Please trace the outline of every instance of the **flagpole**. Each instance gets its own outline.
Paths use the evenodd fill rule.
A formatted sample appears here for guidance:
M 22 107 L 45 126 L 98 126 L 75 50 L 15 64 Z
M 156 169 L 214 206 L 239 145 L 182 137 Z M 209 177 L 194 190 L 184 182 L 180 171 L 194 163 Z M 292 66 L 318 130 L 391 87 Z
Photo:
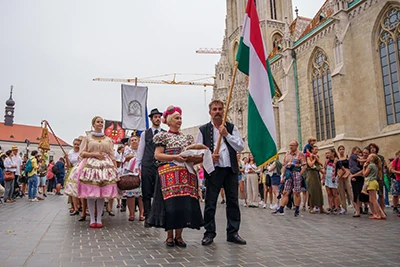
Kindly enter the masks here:
M 225 106 L 225 110 L 223 120 L 221 125 L 225 125 L 227 118 L 228 113 L 231 100 L 236 76 L 238 68 L 239 62 L 237 61 L 236 60 L 235 64 L 232 78 L 228 95 L 227 100 Z M 222 135 L 220 134 L 215 151 L 213 152 L 217 154 L 218 154 L 220 149 L 220 147 L 222 140 Z

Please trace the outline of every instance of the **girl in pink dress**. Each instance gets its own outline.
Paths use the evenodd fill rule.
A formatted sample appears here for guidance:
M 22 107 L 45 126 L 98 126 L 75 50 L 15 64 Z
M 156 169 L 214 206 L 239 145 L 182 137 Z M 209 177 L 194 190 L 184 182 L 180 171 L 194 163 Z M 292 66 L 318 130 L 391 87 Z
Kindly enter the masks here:
M 105 199 L 110 199 L 119 197 L 119 190 L 117 186 L 117 182 L 119 179 L 117 173 L 117 167 L 114 155 L 113 144 L 112 140 L 104 135 L 103 130 L 104 121 L 101 117 L 97 116 L 92 119 L 93 131 L 83 139 L 80 149 L 80 157 L 83 158 L 79 166 L 79 169 L 77 173 L 78 185 L 78 193 L 80 198 L 86 198 L 88 203 L 88 207 L 90 215 L 90 228 L 102 228 L 102 224 L 101 220 Z M 97 215 L 95 218 L 95 212 L 97 206 Z

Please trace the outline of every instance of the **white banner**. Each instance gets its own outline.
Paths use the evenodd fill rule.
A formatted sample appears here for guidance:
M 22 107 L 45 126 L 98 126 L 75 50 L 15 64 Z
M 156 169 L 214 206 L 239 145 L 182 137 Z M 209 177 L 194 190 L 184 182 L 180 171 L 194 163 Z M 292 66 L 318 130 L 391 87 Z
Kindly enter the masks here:
M 122 108 L 122 128 L 129 130 L 146 130 L 146 111 L 147 103 L 148 87 L 136 86 L 121 84 Z

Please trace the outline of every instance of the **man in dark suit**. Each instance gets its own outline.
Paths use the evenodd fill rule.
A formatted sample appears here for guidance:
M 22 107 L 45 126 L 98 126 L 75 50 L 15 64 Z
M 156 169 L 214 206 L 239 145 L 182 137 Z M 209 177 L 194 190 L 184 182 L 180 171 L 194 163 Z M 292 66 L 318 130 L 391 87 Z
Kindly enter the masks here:
M 152 123 L 152 127 L 143 132 L 140 139 L 137 155 L 137 159 L 135 167 L 135 171 L 139 171 L 141 168 L 142 185 L 142 189 L 144 209 L 144 216 L 147 217 L 150 212 L 151 206 L 151 198 L 153 197 L 154 191 L 155 180 L 157 176 L 157 168 L 155 164 L 154 151 L 155 153 L 155 146 L 153 140 L 154 135 L 161 131 L 165 131 L 160 127 L 162 113 L 157 110 L 159 109 L 155 108 L 151 110 L 149 116 Z

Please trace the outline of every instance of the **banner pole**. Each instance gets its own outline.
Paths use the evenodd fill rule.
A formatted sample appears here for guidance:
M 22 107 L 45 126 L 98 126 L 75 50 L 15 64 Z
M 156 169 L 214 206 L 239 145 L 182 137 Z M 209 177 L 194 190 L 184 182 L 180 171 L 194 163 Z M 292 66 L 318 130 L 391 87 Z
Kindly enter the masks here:
M 227 118 L 229 108 L 232 96 L 233 88 L 234 88 L 235 80 L 237 72 L 239 62 L 237 61 L 236 60 L 235 64 L 232 78 L 228 95 L 227 100 L 225 105 L 225 109 L 222 125 L 225 125 Z M 214 152 L 214 153 L 218 154 L 220 149 L 220 147 L 222 140 L 222 135 L 220 135 L 218 141 L 217 146 Z

